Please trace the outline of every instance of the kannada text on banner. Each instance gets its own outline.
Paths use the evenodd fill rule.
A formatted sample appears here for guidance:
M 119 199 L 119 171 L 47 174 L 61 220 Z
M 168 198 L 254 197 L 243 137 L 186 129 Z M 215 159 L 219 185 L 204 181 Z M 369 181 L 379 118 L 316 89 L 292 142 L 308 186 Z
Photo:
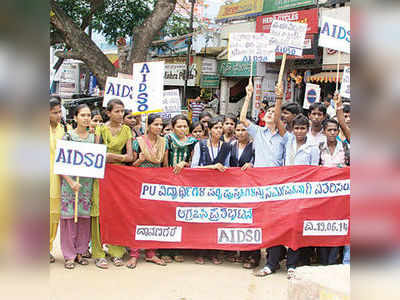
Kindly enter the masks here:
M 214 170 L 198 169 L 184 169 L 180 175 L 173 175 L 171 168 L 150 169 L 111 165 L 107 165 L 105 177 L 100 183 L 100 210 L 102 241 L 106 243 L 137 248 L 167 248 L 218 249 L 231 250 L 233 245 L 236 250 L 249 250 L 283 244 L 295 249 L 307 246 L 341 246 L 349 243 L 349 223 L 350 189 L 349 168 L 331 168 L 315 166 L 299 166 L 272 168 L 253 168 L 243 172 L 238 168 L 231 168 L 222 173 Z

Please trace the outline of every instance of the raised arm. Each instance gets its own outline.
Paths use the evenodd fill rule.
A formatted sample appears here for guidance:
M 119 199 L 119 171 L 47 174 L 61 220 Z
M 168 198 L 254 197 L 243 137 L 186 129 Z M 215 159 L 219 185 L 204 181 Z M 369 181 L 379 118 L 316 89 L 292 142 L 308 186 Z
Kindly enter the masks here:
M 282 137 L 285 135 L 286 131 L 286 129 L 282 121 L 281 120 L 281 109 L 283 96 L 283 92 L 282 83 L 279 85 L 277 84 L 275 88 L 275 94 L 276 98 L 274 110 L 275 110 L 274 117 L 274 122 L 278 129 L 279 133 Z
M 245 127 L 249 127 L 250 123 L 249 120 L 247 120 L 246 116 L 247 114 L 249 103 L 253 93 L 253 86 L 250 77 L 248 86 L 246 88 L 246 95 L 245 100 L 243 106 L 241 110 L 240 117 L 240 122 L 242 122 L 243 123 Z
M 344 135 L 350 143 L 351 137 L 351 131 L 350 129 L 345 122 L 345 120 L 343 110 L 343 104 L 341 98 L 341 97 L 337 91 L 336 91 L 334 95 L 334 99 L 336 107 L 336 114 L 338 122 L 342 130 Z

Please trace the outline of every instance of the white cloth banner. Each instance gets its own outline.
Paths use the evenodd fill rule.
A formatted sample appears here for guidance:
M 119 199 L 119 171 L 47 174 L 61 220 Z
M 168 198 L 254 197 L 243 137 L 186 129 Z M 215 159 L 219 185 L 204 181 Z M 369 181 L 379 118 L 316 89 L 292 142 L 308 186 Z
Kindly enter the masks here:
M 319 46 L 336 50 L 341 51 L 346 53 L 350 53 L 351 32 L 350 28 L 350 24 L 341 20 L 336 19 L 328 17 L 321 17 L 321 27 L 319 41 Z
M 350 67 L 344 67 L 343 76 L 341 84 L 340 95 L 343 97 L 347 98 L 351 98 L 350 89 Z
M 95 178 L 104 178 L 104 173 L 106 161 L 106 145 L 89 143 L 77 142 L 62 140 L 58 140 L 57 142 L 54 166 L 54 173 L 62 175 L 77 176 Z
M 289 22 L 278 20 L 274 20 L 271 25 L 270 34 L 272 35 L 273 41 L 277 46 L 275 51 L 288 54 L 288 55 L 301 56 L 303 51 L 306 32 L 307 30 L 307 24 L 303 23 L 293 22 Z
M 112 99 L 119 99 L 124 103 L 125 109 L 131 109 L 133 113 L 149 113 L 162 111 L 163 88 L 164 84 L 164 61 L 160 62 L 152 62 L 138 63 L 133 65 L 133 69 L 132 80 L 123 78 L 107 77 L 103 103 L 103 107 L 106 107 L 108 102 Z
M 275 62 L 275 52 L 276 44 L 273 43 L 270 35 L 266 33 L 258 33 L 250 32 L 248 33 L 230 33 L 229 37 L 228 56 L 228 61 L 250 62 L 251 60 L 259 62 Z
M 314 103 L 320 102 L 320 94 L 321 90 L 320 85 L 307 83 L 306 86 L 305 96 L 303 106 L 304 109 L 309 109 L 310 105 L 311 105 Z
M 163 112 L 176 112 L 181 110 L 181 101 L 179 91 L 178 89 L 174 89 L 172 90 L 164 90 L 163 93 Z

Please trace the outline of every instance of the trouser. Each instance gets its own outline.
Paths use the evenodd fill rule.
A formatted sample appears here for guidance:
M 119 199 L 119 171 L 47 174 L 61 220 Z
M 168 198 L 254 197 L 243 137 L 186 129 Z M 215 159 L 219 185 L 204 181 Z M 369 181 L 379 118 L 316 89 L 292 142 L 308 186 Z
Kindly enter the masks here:
M 49 251 L 51 252 L 53 248 L 53 244 L 57 234 L 57 231 L 59 223 L 51 223 L 50 221 L 49 241 Z
M 275 246 L 267 249 L 268 256 L 266 266 L 270 268 L 272 272 L 273 270 L 274 272 L 278 268 L 281 256 L 281 253 L 283 246 Z M 287 269 L 292 268 L 296 268 L 300 252 L 299 249 L 295 251 L 289 248 L 288 247 L 287 257 L 287 261 L 286 263 Z
M 108 245 L 108 253 L 109 253 L 111 257 L 122 258 L 126 252 L 126 248 L 124 246 L 114 245 Z
M 61 219 L 60 224 L 60 231 L 61 249 L 65 259 L 68 260 L 72 260 L 76 258 L 77 254 L 83 254 L 87 250 L 90 237 L 90 218 L 78 218 L 78 222 L 76 224 L 73 219 Z
M 154 249 L 146 249 L 145 252 L 145 257 L 147 258 L 151 258 L 155 256 L 156 256 L 156 250 Z M 140 254 L 140 250 L 139 249 L 131 248 L 130 251 L 130 256 L 132 257 L 139 258 Z
M 325 265 L 330 265 L 337 264 L 337 257 L 339 253 L 339 247 L 319 247 L 320 263 L 320 264 Z
M 100 231 L 99 217 L 95 217 L 91 217 L 91 240 L 92 254 L 92 258 L 97 259 L 101 258 L 105 258 L 105 254 L 101 240 Z

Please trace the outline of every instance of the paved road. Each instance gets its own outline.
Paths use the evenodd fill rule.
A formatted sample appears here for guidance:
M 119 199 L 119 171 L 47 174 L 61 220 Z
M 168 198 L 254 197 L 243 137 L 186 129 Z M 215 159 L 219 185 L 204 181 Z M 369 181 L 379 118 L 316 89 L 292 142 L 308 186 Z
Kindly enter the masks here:
M 56 259 L 56 263 L 50 265 L 50 277 L 51 299 L 58 300 L 102 299 L 113 300 L 234 300 L 287 300 L 287 282 L 285 268 L 269 277 L 259 278 L 252 275 L 252 271 L 243 269 L 240 264 L 226 262 L 221 265 L 214 265 L 210 262 L 204 265 L 195 264 L 192 257 L 186 255 L 184 263 L 173 263 L 164 268 L 144 261 L 142 256 L 136 269 L 132 270 L 125 267 L 116 267 L 112 266 L 107 270 L 98 269 L 90 259 L 90 266 L 83 266 L 77 265 L 74 270 L 65 270 L 63 266 L 63 260 L 58 240 L 56 240 L 54 252 Z

